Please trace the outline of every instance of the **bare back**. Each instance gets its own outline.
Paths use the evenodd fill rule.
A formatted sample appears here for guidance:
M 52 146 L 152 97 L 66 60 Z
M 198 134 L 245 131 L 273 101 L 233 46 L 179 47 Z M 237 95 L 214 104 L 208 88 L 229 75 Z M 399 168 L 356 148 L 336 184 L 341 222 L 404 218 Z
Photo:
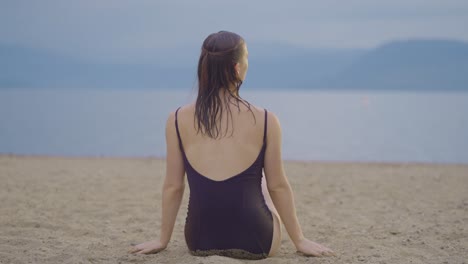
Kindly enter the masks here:
M 191 166 L 198 172 L 204 176 L 215 181 L 223 181 L 242 172 L 255 162 L 261 150 L 263 142 L 264 124 L 265 119 L 264 110 L 251 105 L 251 113 L 244 104 L 240 106 L 240 113 L 236 107 L 231 107 L 232 117 L 232 124 L 229 114 L 225 110 L 223 114 L 221 130 L 223 136 L 227 126 L 229 125 L 226 135 L 219 139 L 213 139 L 200 133 L 197 134 L 194 121 L 194 113 L 195 109 L 194 104 L 190 104 L 181 108 L 178 114 L 178 123 L 183 147 L 186 156 Z

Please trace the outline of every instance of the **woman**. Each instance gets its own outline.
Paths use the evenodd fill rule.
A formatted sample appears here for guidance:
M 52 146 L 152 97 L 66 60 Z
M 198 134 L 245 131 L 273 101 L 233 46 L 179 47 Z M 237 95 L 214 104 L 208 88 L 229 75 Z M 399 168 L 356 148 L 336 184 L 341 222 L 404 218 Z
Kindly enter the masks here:
M 180 206 L 185 186 L 184 177 L 186 172 L 190 190 L 190 197 L 184 232 L 187 245 L 192 255 L 202 256 L 217 254 L 236 258 L 259 259 L 275 255 L 281 246 L 281 218 L 288 233 L 298 252 L 314 256 L 326 256 L 334 254 L 331 250 L 304 237 L 296 215 L 292 191 L 284 171 L 281 156 L 281 130 L 279 120 L 273 113 L 250 104 L 239 96 L 239 89 L 246 75 L 248 67 L 248 54 L 247 47 L 243 39 L 235 33 L 222 31 L 209 35 L 204 41 L 198 65 L 199 92 L 196 102 L 179 108 L 169 116 L 166 126 L 167 154 L 167 172 L 163 187 L 161 232 L 159 240 L 149 241 L 135 246 L 130 252 L 147 254 L 156 253 L 166 248 L 170 240 L 178 210 Z

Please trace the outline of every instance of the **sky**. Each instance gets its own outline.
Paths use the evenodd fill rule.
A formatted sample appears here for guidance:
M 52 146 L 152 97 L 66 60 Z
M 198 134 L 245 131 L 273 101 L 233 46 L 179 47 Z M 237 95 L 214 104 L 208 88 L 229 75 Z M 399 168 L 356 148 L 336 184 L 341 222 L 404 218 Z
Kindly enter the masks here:
M 372 48 L 390 41 L 415 38 L 434 39 L 450 39 L 468 41 L 468 1 L 464 0 L 317 0 L 278 1 L 254 0 L 221 1 L 217 0 L 181 1 L 133 0 L 0 0 L 0 44 L 17 45 L 48 50 L 57 53 L 88 61 L 121 63 L 148 62 L 155 59 L 167 58 L 168 53 L 174 58 L 189 53 L 198 55 L 200 45 L 208 34 L 222 30 L 234 31 L 244 37 L 248 43 L 287 45 L 297 48 L 317 48 L 324 49 L 347 48 Z

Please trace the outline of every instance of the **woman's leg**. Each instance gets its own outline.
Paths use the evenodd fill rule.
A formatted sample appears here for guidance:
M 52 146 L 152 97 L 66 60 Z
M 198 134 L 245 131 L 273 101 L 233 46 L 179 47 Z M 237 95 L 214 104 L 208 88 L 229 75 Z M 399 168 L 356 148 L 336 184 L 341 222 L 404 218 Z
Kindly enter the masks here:
M 273 203 L 266 184 L 266 179 L 264 175 L 262 178 L 262 192 L 265 199 L 265 201 L 273 216 L 274 227 L 273 234 L 273 239 L 271 247 L 269 254 L 269 256 L 274 256 L 278 252 L 281 245 L 281 229 L 282 223 L 277 211 Z

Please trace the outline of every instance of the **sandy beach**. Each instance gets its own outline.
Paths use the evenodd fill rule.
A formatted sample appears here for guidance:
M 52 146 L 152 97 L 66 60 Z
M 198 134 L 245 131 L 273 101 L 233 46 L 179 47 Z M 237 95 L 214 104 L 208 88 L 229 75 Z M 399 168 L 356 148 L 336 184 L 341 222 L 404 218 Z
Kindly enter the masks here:
M 154 255 L 133 255 L 126 253 L 131 245 L 158 237 L 161 213 L 161 191 L 165 170 L 165 160 L 153 158 L 82 158 L 0 155 L 0 263 L 249 263 L 253 261 L 233 259 L 219 256 L 196 257 L 189 254 L 183 234 L 189 191 L 187 184 L 171 242 L 166 250 Z M 277 256 L 254 262 L 261 263 L 450 263 L 468 263 L 468 165 L 309 162 L 291 162 L 285 162 L 285 168 L 294 193 L 299 220 L 306 237 L 332 248 L 338 256 L 330 258 L 305 257 L 297 253 L 284 228 L 281 249 Z

